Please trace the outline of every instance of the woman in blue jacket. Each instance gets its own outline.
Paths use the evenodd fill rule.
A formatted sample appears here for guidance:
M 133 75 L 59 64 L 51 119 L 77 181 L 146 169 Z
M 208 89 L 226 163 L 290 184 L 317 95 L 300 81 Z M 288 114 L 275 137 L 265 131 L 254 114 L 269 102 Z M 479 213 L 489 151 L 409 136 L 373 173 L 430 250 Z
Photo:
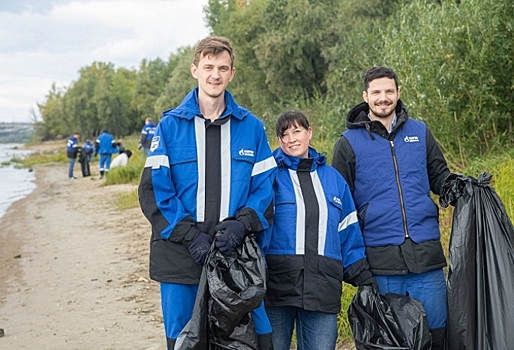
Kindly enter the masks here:
M 343 177 L 333 168 L 327 164 L 324 156 L 309 146 L 312 133 L 307 117 L 300 111 L 286 111 L 279 116 L 275 128 L 280 147 L 273 152 L 279 171 L 274 186 L 275 195 L 274 200 L 275 217 L 273 225 L 266 235 L 261 236 L 261 245 L 265 253 L 269 271 L 269 279 L 267 293 L 267 309 L 272 327 L 272 342 L 275 350 L 289 350 L 295 322 L 298 349 L 334 350 L 337 338 L 337 314 L 341 308 L 342 280 L 355 285 L 374 284 L 365 255 L 364 245 L 351 193 Z

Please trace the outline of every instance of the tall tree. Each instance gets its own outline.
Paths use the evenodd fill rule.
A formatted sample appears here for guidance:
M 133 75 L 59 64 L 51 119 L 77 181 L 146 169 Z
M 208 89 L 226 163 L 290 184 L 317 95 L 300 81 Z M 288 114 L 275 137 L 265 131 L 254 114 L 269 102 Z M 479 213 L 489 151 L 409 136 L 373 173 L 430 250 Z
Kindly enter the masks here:
M 239 103 L 248 108 L 258 116 L 263 116 L 278 100 L 269 89 L 266 83 L 266 70 L 261 68 L 256 51 L 258 42 L 266 32 L 266 23 L 263 17 L 265 13 L 269 0 L 254 0 L 250 1 L 240 0 L 209 0 L 209 5 L 206 9 L 207 24 L 212 28 L 214 35 L 223 36 L 229 38 L 233 44 L 235 52 L 235 63 L 236 73 L 229 87 L 230 92 L 233 93 Z
M 152 60 L 142 60 L 136 76 L 136 82 L 133 101 L 133 108 L 137 110 L 139 119 L 141 122 L 148 117 L 158 120 L 160 116 L 155 110 L 157 100 L 161 95 L 169 78 L 174 65 L 168 63 L 159 58 Z
M 57 135 L 61 135 L 64 136 L 73 133 L 71 125 L 68 125 L 65 121 L 63 102 L 63 97 L 65 90 L 58 89 L 55 83 L 53 83 L 49 92 L 45 97 L 45 103 L 38 103 L 38 109 L 41 115 L 42 120 L 36 123 L 36 133 L 39 138 L 44 139 L 49 139 Z
M 382 40 L 390 44 L 384 49 L 384 55 L 400 74 L 404 88 L 403 95 L 413 113 L 429 124 L 443 146 L 453 154 L 458 155 L 454 161 L 462 168 L 470 156 L 488 153 L 513 142 L 512 123 L 514 104 L 512 82 L 514 78 L 514 7 L 510 0 L 492 0 L 442 1 L 438 4 L 417 0 L 404 7 L 391 21 L 389 27 L 383 33 Z
M 169 78 L 167 81 L 163 91 L 155 103 L 154 107 L 154 111 L 160 116 L 163 111 L 178 106 L 188 92 L 194 88 L 197 84 L 196 80 L 192 77 L 190 68 L 193 58 L 194 49 L 188 46 L 180 48 L 177 54 L 172 54 L 170 57 L 170 66 L 173 67 Z

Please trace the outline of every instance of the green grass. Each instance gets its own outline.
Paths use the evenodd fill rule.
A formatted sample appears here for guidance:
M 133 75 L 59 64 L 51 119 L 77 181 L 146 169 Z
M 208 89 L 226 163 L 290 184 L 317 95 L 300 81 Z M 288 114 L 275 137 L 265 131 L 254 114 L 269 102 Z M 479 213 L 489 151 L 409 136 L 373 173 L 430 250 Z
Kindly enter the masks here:
M 145 159 L 142 158 L 142 151 L 137 149 L 137 146 L 139 139 L 134 136 L 130 136 L 132 137 L 127 138 L 122 141 L 126 149 L 132 151 L 132 156 L 130 157 L 127 165 L 123 167 L 117 167 L 110 170 L 106 176 L 105 185 L 121 184 L 135 184 L 139 183 L 139 182 L 144 165 Z M 137 195 L 136 197 L 136 203 L 137 201 Z
M 63 163 L 68 161 L 67 155 L 63 152 L 34 152 L 23 158 L 18 157 L 14 157 L 7 161 L 1 162 L 0 166 L 13 166 L 16 168 L 31 168 L 38 164 L 48 163 L 59 162 Z
M 514 215 L 514 200 L 513 202 L 514 194 L 514 161 L 510 156 L 503 161 L 495 168 L 495 172 L 493 175 L 493 186 L 503 203 L 505 207 L 506 211 L 511 219 Z
M 126 209 L 130 209 L 139 207 L 138 197 L 138 193 L 137 189 L 134 189 L 134 190 L 127 193 L 123 193 L 119 194 L 116 198 L 116 202 L 117 208 L 121 210 Z
M 23 166 L 22 161 L 23 163 L 23 159 L 22 158 L 14 157 L 9 160 L 4 161 L 0 163 L 0 167 L 3 167 L 12 166 L 16 168 L 22 168 Z
M 339 336 L 337 341 L 344 343 L 353 342 L 353 336 L 351 331 L 351 327 L 349 323 L 347 312 L 348 308 L 351 303 L 352 299 L 356 292 L 357 288 L 345 283 L 343 286 L 343 292 L 341 300 L 341 310 L 338 315 L 338 320 L 337 327 Z
M 135 184 L 139 183 L 139 182 L 144 164 L 144 161 L 140 158 L 135 158 L 133 155 L 126 166 L 113 168 L 107 173 L 105 181 L 105 185 L 122 184 Z
M 514 215 L 514 204 L 513 200 L 514 196 L 514 150 L 502 154 L 496 155 L 492 155 L 482 158 L 474 160 L 465 173 L 475 177 L 484 172 L 490 173 L 492 176 L 491 184 L 502 201 L 505 207 L 506 211 L 511 219 Z
M 64 163 L 69 162 L 65 152 L 61 152 L 57 153 L 53 152 L 44 152 L 42 153 L 32 153 L 27 157 L 23 159 L 22 163 L 24 167 L 32 168 L 34 165 L 46 163 Z

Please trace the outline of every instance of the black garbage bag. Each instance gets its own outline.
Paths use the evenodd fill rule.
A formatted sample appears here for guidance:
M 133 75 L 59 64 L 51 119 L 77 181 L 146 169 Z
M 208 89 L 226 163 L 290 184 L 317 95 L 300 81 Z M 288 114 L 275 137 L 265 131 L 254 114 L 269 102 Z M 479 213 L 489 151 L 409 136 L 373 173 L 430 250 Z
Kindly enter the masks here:
M 353 298 L 348 310 L 348 315 L 357 350 L 376 350 L 381 349 L 386 350 L 429 350 L 431 346 L 431 338 L 426 317 L 426 313 L 422 305 L 418 300 L 402 295 L 391 293 L 380 295 L 370 286 L 361 286 Z
M 85 152 L 87 151 L 81 150 L 80 154 L 79 155 L 79 161 L 81 165 L 81 170 L 83 177 L 86 177 L 91 175 L 90 169 L 90 165 L 88 159 L 88 153 Z
M 513 246 L 514 228 L 498 195 L 490 184 L 492 176 L 487 173 L 481 173 L 477 179 L 462 174 L 452 174 L 445 182 L 440 199 L 441 206 L 455 205 L 453 219 L 449 251 L 448 302 L 447 341 L 449 350 L 487 350 L 514 349 L 514 308 L 511 303 L 514 298 L 514 251 Z
M 206 266 L 204 264 L 199 283 L 198 290 L 194 305 L 192 317 L 181 332 L 178 337 L 174 347 L 175 350 L 198 350 L 209 349 L 208 343 L 209 345 L 208 329 L 209 331 L 207 314 L 209 293 L 206 270 Z M 212 249 L 210 253 L 212 255 Z
M 203 268 L 192 317 L 177 339 L 175 350 L 233 349 L 248 350 L 258 350 L 258 342 L 250 312 L 261 304 L 266 291 L 265 278 L 265 261 L 253 235 L 246 237 L 244 243 L 232 255 L 225 257 L 213 245 Z

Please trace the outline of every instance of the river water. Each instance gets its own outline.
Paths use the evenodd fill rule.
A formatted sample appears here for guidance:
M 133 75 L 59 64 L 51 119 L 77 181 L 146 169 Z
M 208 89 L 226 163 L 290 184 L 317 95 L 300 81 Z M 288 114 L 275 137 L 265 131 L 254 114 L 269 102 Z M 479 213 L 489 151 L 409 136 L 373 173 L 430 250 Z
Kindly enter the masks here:
M 16 201 L 23 198 L 33 191 L 36 187 L 35 181 L 35 174 L 29 169 L 24 168 L 18 169 L 12 164 L 5 165 L 5 162 L 9 162 L 12 158 L 22 158 L 30 154 L 30 151 L 21 149 L 22 144 L 10 144 L 0 143 L 0 220 L 7 211 L 10 205 Z

